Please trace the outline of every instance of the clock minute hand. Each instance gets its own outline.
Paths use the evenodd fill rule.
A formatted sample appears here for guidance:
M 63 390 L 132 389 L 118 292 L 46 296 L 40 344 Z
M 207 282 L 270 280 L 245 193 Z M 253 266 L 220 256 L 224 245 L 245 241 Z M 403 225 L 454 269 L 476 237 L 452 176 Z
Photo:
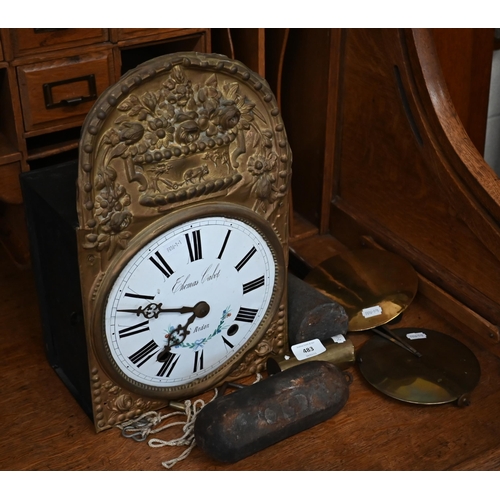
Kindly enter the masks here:
M 197 306 L 191 307 L 185 306 L 178 308 L 162 308 L 162 303 L 154 304 L 156 303 L 151 303 L 144 307 L 140 307 L 136 309 L 127 309 L 117 310 L 117 312 L 124 312 L 133 313 L 140 317 L 141 313 L 146 319 L 154 318 L 158 318 L 160 313 L 178 313 L 183 314 L 190 313 L 194 313 Z
M 210 310 L 210 306 L 206 302 L 202 301 L 197 303 L 194 307 L 189 307 L 185 306 L 177 309 L 162 309 L 160 308 L 159 312 L 177 312 L 183 314 L 191 312 L 193 321 L 195 317 L 200 318 L 204 317 L 208 314 Z M 161 308 L 161 303 L 160 306 Z

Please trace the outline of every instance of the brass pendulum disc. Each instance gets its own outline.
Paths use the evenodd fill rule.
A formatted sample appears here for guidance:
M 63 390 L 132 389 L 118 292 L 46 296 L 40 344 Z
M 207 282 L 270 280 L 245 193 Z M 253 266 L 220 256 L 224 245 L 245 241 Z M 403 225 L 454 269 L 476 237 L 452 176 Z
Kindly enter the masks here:
M 361 331 L 376 327 L 387 323 L 396 317 L 408 307 L 416 295 L 418 284 L 418 277 L 410 263 L 394 253 L 381 250 L 363 249 L 337 255 L 324 261 L 306 276 L 305 281 L 313 286 L 329 297 L 343 306 L 349 318 L 348 331 Z
M 429 329 L 401 328 L 391 330 L 397 337 L 409 343 L 423 355 L 419 357 L 375 334 L 358 351 L 357 360 L 360 371 L 368 383 L 386 395 L 401 401 L 418 404 L 433 405 L 458 401 L 459 405 L 469 405 L 468 396 L 480 380 L 480 364 L 470 349 L 452 337 Z

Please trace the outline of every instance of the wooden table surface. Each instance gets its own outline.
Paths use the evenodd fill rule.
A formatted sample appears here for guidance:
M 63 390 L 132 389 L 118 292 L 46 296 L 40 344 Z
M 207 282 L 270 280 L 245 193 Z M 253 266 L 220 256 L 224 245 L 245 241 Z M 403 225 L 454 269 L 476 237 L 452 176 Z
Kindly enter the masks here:
M 175 470 L 208 471 L 228 470 L 237 471 L 271 471 L 345 470 L 349 471 L 390 470 L 500 470 L 500 435 L 498 419 L 500 412 L 500 360 L 468 336 L 461 334 L 438 314 L 431 313 L 418 295 L 398 326 L 427 327 L 457 336 L 474 352 L 480 362 L 482 373 L 480 383 L 472 394 L 472 405 L 463 409 L 453 404 L 431 406 L 411 405 L 387 398 L 370 387 L 360 375 L 356 366 L 348 368 L 353 376 L 349 399 L 345 407 L 331 419 L 289 438 L 235 464 L 217 463 L 195 447 L 189 457 L 175 466 Z M 123 438 L 117 428 L 96 434 L 92 423 L 80 408 L 46 360 L 32 271 L 16 269 L 0 249 L 0 351 L 3 355 L 0 373 L 0 416 L 2 424 L 2 444 L 0 448 L 0 470 L 164 470 L 162 462 L 176 457 L 184 448 L 150 448 L 147 443 Z M 158 434 L 158 438 L 169 440 L 179 436 L 178 429 Z M 356 346 L 368 338 L 363 333 L 352 337 Z

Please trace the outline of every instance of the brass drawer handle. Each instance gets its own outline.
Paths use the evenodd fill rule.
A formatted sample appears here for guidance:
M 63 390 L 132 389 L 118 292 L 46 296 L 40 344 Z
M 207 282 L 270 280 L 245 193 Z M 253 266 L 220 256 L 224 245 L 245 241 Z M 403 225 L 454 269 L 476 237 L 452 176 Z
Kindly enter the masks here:
M 97 96 L 95 77 L 94 73 L 80 77 L 48 83 L 45 83 L 43 86 L 45 105 L 47 109 L 68 106 L 74 106 L 87 101 L 95 100 Z M 89 95 L 85 96 L 81 96 L 69 99 L 63 99 L 57 102 L 53 102 L 52 89 L 57 86 L 73 83 L 81 81 L 87 81 L 89 90 Z

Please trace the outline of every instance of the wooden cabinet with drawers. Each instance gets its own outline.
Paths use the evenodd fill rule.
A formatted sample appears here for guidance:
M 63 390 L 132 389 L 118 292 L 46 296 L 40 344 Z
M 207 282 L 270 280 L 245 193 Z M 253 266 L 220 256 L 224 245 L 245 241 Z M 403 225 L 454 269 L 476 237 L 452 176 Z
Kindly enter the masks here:
M 16 28 L 5 30 L 4 37 L 7 50 L 7 59 L 10 60 L 35 54 L 42 54 L 53 50 L 57 50 L 74 47 L 81 47 L 102 42 L 109 41 L 108 29 L 104 28 L 87 28 L 83 29 L 73 28 Z
M 56 129 L 63 129 L 80 125 L 93 104 L 97 96 L 105 90 L 113 82 L 114 68 L 113 54 L 111 47 L 79 54 L 17 66 L 17 74 L 25 134 L 49 128 Z
M 90 28 L 39 29 L 34 28 L 1 28 L 0 33 L 0 240 L 18 265 L 28 265 L 29 255 L 22 205 L 22 195 L 18 177 L 21 172 L 40 168 L 76 158 L 81 124 L 98 96 L 124 73 L 138 64 L 161 54 L 193 50 L 203 52 L 211 52 L 211 33 L 209 29 L 193 28 L 182 29 Z

